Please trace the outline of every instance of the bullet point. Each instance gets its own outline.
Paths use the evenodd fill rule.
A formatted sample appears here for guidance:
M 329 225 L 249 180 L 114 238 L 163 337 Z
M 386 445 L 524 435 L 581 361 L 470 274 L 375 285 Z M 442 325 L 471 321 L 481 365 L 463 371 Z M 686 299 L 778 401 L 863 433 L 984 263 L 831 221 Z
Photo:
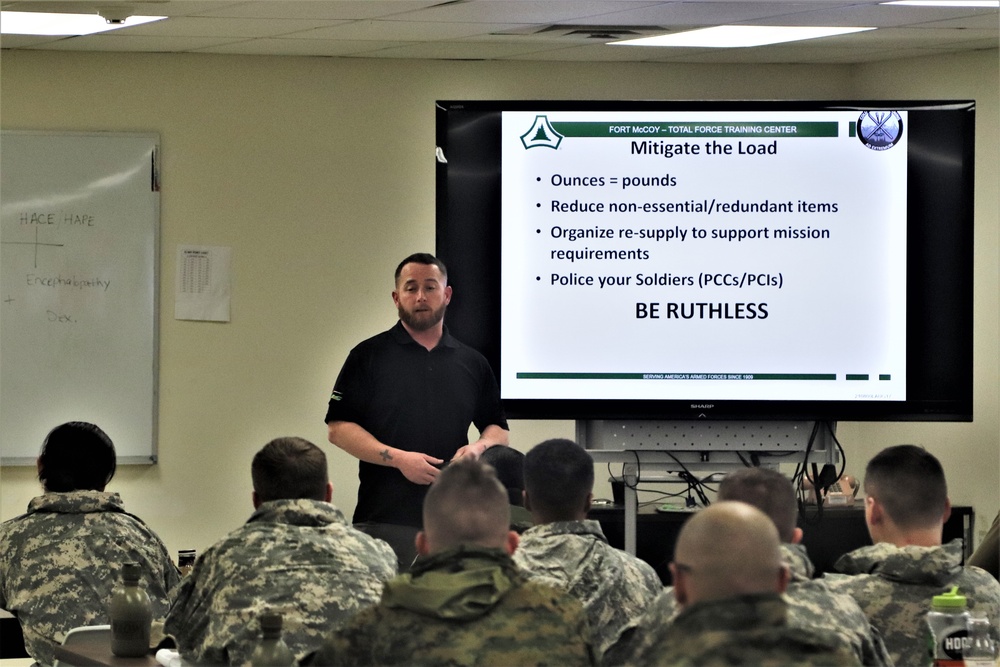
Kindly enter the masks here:
M 539 233 L 540 235 L 541 231 L 540 229 L 536 229 L 536 233 Z
M 536 281 L 540 281 L 541 280 L 540 276 L 536 276 Z
M 542 178 L 538 177 L 537 176 L 536 181 L 541 181 L 541 179 Z
M 540 203 L 536 203 L 536 207 L 540 208 L 541 204 Z

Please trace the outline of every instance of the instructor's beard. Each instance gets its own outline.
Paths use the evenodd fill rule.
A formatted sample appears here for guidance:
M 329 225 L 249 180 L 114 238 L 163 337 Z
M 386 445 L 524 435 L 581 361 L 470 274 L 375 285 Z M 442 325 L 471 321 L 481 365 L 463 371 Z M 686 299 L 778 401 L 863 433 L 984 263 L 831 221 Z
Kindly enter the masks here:
M 398 306 L 398 311 L 399 319 L 411 329 L 415 331 L 425 331 L 434 327 L 443 320 L 447 304 L 443 304 L 439 309 L 419 312 L 410 312 L 404 309 L 402 305 Z

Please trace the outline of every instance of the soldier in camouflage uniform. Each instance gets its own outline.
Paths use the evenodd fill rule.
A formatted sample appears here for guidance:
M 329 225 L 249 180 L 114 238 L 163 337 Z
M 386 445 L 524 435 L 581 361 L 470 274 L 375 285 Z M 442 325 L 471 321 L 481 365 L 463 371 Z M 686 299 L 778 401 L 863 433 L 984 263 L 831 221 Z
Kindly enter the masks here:
M 851 596 L 834 591 L 822 580 L 813 579 L 814 567 L 802 544 L 781 544 L 783 559 L 790 566 L 790 580 L 786 595 L 789 605 L 789 621 L 791 625 L 806 628 L 820 628 L 838 636 L 848 645 L 863 665 L 892 667 L 894 663 L 878 629 L 872 626 L 867 617 Z
M 353 614 L 378 600 L 384 582 L 396 575 L 396 558 L 389 545 L 350 527 L 341 511 L 329 503 L 332 492 L 325 454 L 315 445 L 300 438 L 280 438 L 269 443 L 255 455 L 252 465 L 254 512 L 246 523 L 203 553 L 173 595 L 163 632 L 175 637 L 183 659 L 199 663 L 245 664 L 259 640 L 259 615 L 266 610 L 283 614 L 282 637 L 297 657 L 315 651 L 331 628 L 339 626 Z
M 919 446 L 900 445 L 884 449 L 868 463 L 865 478 L 865 517 L 874 545 L 860 548 L 842 556 L 835 564 L 836 571 L 850 576 L 828 575 L 824 578 L 833 589 L 853 595 L 874 626 L 880 630 L 895 664 L 901 666 L 928 664 L 926 616 L 932 598 L 957 585 L 967 600 L 971 612 L 989 617 L 995 640 L 1000 622 L 1000 584 L 981 568 L 962 566 L 962 542 L 958 539 L 942 546 L 942 528 L 950 510 L 944 471 L 937 459 Z
M 719 486 L 718 501 L 735 500 L 745 502 L 763 511 L 774 523 L 782 540 L 781 549 L 783 561 L 789 566 L 790 577 L 786 595 L 788 624 L 806 629 L 817 628 L 838 636 L 842 645 L 850 649 L 862 665 L 889 666 L 893 664 L 879 632 L 873 628 L 853 598 L 846 594 L 833 592 L 823 581 L 813 579 L 815 569 L 801 542 L 802 530 L 796 527 L 797 505 L 794 488 L 790 481 L 779 472 L 760 468 L 748 468 L 728 474 Z M 672 621 L 677 612 L 672 593 L 667 593 L 660 598 L 647 617 L 632 624 L 611 656 L 611 662 L 621 660 L 615 656 L 629 651 L 629 644 L 640 641 L 645 626 Z
M 510 446 L 497 445 L 488 447 L 480 457 L 481 461 L 493 467 L 498 479 L 507 490 L 511 516 L 510 529 L 522 534 L 533 525 L 532 516 L 524 506 L 524 474 L 523 470 L 524 454 Z
M 775 524 L 782 542 L 781 546 L 783 559 L 790 567 L 790 580 L 786 595 L 789 599 L 789 622 L 793 625 L 808 628 L 821 628 L 842 635 L 864 665 L 893 665 L 879 632 L 872 627 L 867 618 L 854 600 L 846 594 L 833 592 L 824 582 L 814 579 L 814 567 L 801 541 L 803 533 L 797 526 L 797 503 L 795 490 L 791 482 L 778 471 L 761 468 L 748 468 L 728 474 L 719 485 L 717 500 L 736 500 L 746 502 L 762 510 Z
M 160 538 L 138 518 L 126 512 L 119 494 L 103 491 L 116 469 L 115 449 L 110 439 L 98 426 L 83 422 L 70 422 L 57 427 L 48 434 L 38 461 L 38 475 L 46 493 L 29 501 L 27 513 L 0 524 L 0 606 L 16 615 L 23 630 L 26 650 L 38 664 L 51 664 L 54 660 L 53 643 L 61 643 L 66 633 L 74 627 L 109 624 L 107 610 L 113 588 L 120 583 L 122 564 L 132 562 L 140 565 L 143 582 L 151 600 L 154 618 L 162 618 L 167 608 L 167 593 L 181 578 Z
M 742 665 L 757 667 L 791 667 L 796 666 L 825 667 L 860 664 L 852 653 L 845 649 L 840 641 L 823 630 L 813 630 L 787 625 L 787 601 L 777 594 L 759 594 L 701 603 L 682 611 L 670 626 L 649 638 L 629 664 L 680 667 L 706 667 Z
M 518 533 L 509 530 L 509 509 L 506 494 L 490 467 L 472 459 L 460 459 L 447 466 L 429 489 L 423 508 L 424 529 L 416 540 L 421 558 L 412 570 L 387 584 L 379 604 L 362 612 L 330 638 L 309 664 L 318 665 L 592 665 L 594 660 L 586 621 L 580 603 L 559 590 L 526 580 L 508 555 L 517 547 Z
M 650 565 L 630 554 L 610 546 L 598 522 L 585 519 L 590 508 L 594 475 L 593 458 L 572 440 L 554 439 L 539 443 L 524 456 L 525 502 L 531 512 L 535 526 L 524 532 L 513 560 L 530 578 L 565 590 L 582 603 L 587 614 L 599 657 L 614 643 L 625 626 L 634 618 L 642 614 L 663 590 L 662 582 Z
M 774 523 L 756 508 L 741 502 L 723 501 L 701 511 L 686 522 L 679 535 L 671 570 L 675 584 L 673 592 L 680 609 L 672 623 L 649 627 L 622 660 L 631 665 L 668 665 L 708 667 L 719 665 L 785 666 L 790 665 L 859 665 L 859 660 L 837 635 L 823 629 L 796 627 L 789 624 L 787 601 L 782 596 L 788 581 L 788 568 L 782 561 L 779 539 Z

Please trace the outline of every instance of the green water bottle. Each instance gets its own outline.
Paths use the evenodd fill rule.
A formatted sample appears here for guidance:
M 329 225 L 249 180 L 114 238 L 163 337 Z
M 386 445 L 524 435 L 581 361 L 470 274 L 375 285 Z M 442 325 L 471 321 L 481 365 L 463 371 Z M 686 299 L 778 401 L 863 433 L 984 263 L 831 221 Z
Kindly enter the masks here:
M 123 566 L 121 585 L 113 590 L 109 608 L 109 613 L 111 628 L 111 647 L 113 655 L 121 657 L 143 657 L 149 652 L 152 617 L 151 601 L 145 589 L 140 586 L 141 569 L 137 563 L 128 563 Z

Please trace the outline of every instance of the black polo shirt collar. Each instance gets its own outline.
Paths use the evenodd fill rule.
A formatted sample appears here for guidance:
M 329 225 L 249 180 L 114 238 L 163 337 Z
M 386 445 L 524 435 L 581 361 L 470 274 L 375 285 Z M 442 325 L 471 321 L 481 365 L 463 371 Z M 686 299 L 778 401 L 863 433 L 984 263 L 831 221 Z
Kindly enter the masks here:
M 422 347 L 417 341 L 415 341 L 403 325 L 401 321 L 397 321 L 396 325 L 390 329 L 390 334 L 395 342 L 401 345 L 413 344 Z M 446 325 L 443 325 L 443 335 L 434 350 L 445 347 L 454 349 L 459 347 L 459 342 L 450 333 Z

